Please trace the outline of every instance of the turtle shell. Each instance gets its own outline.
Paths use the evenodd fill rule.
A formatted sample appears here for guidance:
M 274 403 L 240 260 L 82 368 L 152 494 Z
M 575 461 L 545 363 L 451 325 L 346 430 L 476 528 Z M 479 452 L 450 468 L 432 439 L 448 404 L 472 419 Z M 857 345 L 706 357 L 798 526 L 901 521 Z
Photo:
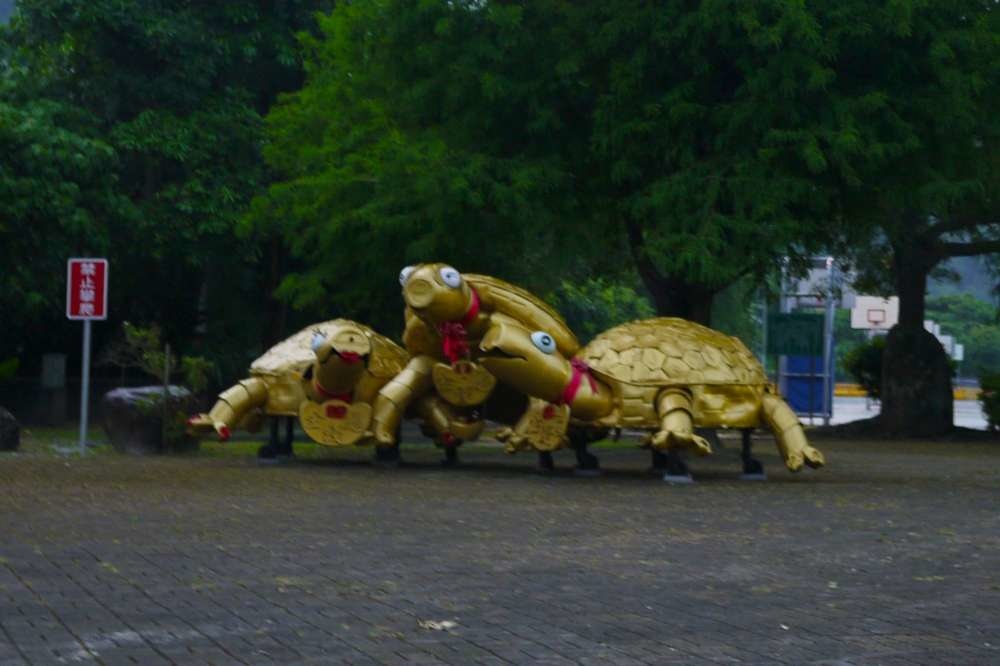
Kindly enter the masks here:
M 639 386 L 698 385 L 764 385 L 767 380 L 763 368 L 756 358 L 739 339 L 690 321 L 678 318 L 655 318 L 626 323 L 603 332 L 581 350 L 579 356 L 597 373 L 619 382 Z
M 463 274 L 464 278 L 475 288 L 483 304 L 495 311 L 512 317 L 532 331 L 540 330 L 549 333 L 555 341 L 558 349 L 565 357 L 576 355 L 580 348 L 580 343 L 567 324 L 555 309 L 526 290 L 494 277 L 476 274 Z
M 399 373 L 408 362 L 409 356 L 402 348 L 390 339 L 377 333 L 368 327 L 353 321 L 344 319 L 336 319 L 310 325 L 272 347 L 250 365 L 251 375 L 281 377 L 288 375 L 299 375 L 307 369 L 315 359 L 312 347 L 312 339 L 315 332 L 319 331 L 327 334 L 338 326 L 347 325 L 356 326 L 366 334 L 370 341 L 372 349 L 368 363 L 368 369 L 375 377 L 390 377 Z

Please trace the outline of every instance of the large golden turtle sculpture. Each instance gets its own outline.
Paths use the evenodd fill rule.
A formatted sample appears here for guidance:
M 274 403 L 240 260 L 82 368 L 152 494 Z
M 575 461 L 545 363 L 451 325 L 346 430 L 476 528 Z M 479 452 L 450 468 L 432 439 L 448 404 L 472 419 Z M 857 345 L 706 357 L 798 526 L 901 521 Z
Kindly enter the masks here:
M 622 427 L 653 431 L 649 443 L 656 451 L 690 447 L 702 455 L 712 451 L 708 442 L 694 432 L 694 427 L 752 429 L 764 424 L 772 430 L 787 468 L 796 472 L 804 466 L 819 467 L 825 463 L 822 453 L 809 445 L 796 415 L 784 401 L 772 392 L 761 365 L 740 340 L 696 323 L 676 318 L 658 318 L 625 323 L 596 336 L 572 361 L 557 354 L 552 336 L 545 330 L 533 330 L 511 319 L 498 320 L 481 342 L 479 361 L 496 378 L 530 395 L 551 403 L 548 409 L 522 420 L 508 436 L 509 447 L 538 446 L 532 439 L 562 438 L 567 423 L 608 427 Z
M 579 342 L 561 317 L 555 310 L 526 290 L 496 278 L 474 274 L 463 274 L 446 264 L 430 263 L 403 268 L 399 276 L 406 307 L 403 342 L 412 357 L 404 370 L 382 388 L 375 401 L 372 431 L 377 441 L 386 446 L 394 443 L 398 426 L 410 403 L 433 390 L 450 404 L 460 408 L 474 408 L 483 404 L 492 392 L 497 380 L 477 362 L 479 342 L 494 328 L 496 319 L 509 319 L 533 330 L 543 328 L 553 337 L 555 354 L 568 358 L 579 350 Z M 474 438 L 483 427 L 472 410 L 452 420 L 444 439 L 454 442 Z

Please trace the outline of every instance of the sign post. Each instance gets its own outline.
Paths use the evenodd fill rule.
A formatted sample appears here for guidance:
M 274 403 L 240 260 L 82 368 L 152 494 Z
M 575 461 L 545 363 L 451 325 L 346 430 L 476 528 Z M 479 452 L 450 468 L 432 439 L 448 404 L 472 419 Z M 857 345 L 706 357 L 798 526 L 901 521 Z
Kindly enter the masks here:
M 79 446 L 81 455 L 85 454 L 88 423 L 91 337 L 91 320 L 105 320 L 107 316 L 108 262 L 103 258 L 70 258 L 67 263 L 67 318 L 71 320 L 83 320 L 81 391 Z

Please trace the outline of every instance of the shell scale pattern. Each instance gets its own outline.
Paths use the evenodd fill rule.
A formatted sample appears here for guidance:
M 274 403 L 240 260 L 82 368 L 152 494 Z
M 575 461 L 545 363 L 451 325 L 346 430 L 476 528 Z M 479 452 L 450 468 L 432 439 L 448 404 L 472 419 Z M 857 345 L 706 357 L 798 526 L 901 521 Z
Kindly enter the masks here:
M 639 386 L 702 385 L 762 385 L 768 382 L 761 364 L 739 339 L 690 321 L 678 318 L 656 318 L 626 323 L 603 332 L 582 349 L 579 355 L 594 371 L 616 381 Z
M 306 370 L 316 358 L 312 350 L 312 338 L 316 331 L 327 333 L 339 325 L 350 324 L 356 326 L 365 332 L 371 341 L 372 351 L 369 361 L 369 369 L 377 376 L 392 376 L 402 370 L 409 358 L 407 353 L 397 344 L 367 327 L 351 320 L 336 319 L 310 325 L 273 346 L 250 365 L 251 375 L 280 377 L 300 374 Z

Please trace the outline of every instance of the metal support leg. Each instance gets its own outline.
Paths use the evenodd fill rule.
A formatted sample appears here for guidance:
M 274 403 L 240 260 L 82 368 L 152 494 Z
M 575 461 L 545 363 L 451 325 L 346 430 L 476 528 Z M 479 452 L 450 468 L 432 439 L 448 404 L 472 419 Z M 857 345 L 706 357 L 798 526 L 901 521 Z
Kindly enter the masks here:
M 538 453 L 538 468 L 540 472 L 546 473 L 550 473 L 554 471 L 554 459 L 551 451 L 543 451 Z
M 681 455 L 676 449 L 668 449 L 663 453 L 666 463 L 666 472 L 662 480 L 672 484 L 692 484 L 693 480 L 688 467 Z
M 269 437 L 268 442 L 260 447 L 257 453 L 258 459 L 262 462 L 275 462 L 281 449 L 281 443 L 279 437 L 279 417 L 268 417 L 269 423 Z
M 742 435 L 742 448 L 741 452 L 742 466 L 743 470 L 741 476 L 741 480 L 766 480 L 766 475 L 762 463 L 758 460 L 752 457 L 752 429 L 743 429 L 741 433 Z

